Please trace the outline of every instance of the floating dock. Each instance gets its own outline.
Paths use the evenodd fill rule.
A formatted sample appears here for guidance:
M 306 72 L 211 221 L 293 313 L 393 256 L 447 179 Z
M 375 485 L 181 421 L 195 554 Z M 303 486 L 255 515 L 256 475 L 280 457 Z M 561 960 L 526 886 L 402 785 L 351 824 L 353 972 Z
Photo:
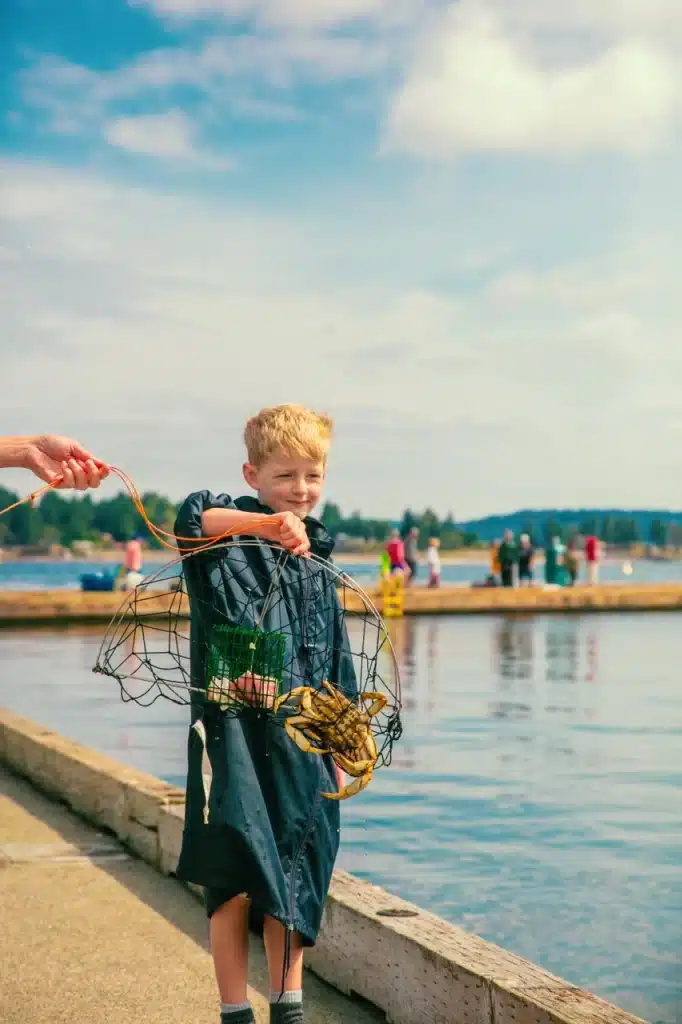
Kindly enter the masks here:
M 190 1020 L 203 1024 L 218 1020 L 218 1002 L 206 937 L 206 917 L 198 899 L 172 877 L 177 863 L 184 820 L 184 791 L 117 762 L 0 707 L 0 901 L 2 905 L 0 1000 L 3 1024 L 45 1020 L 84 1024 L 183 1024 Z M 306 1019 L 312 1024 L 577 1024 L 646 1024 L 639 1018 L 509 952 L 350 874 L 335 872 L 317 945 L 307 952 Z M 254 942 L 250 995 L 260 1024 L 267 1022 L 267 977 L 261 944 Z
M 570 588 L 472 588 L 464 586 L 446 586 L 435 590 L 422 587 L 407 588 L 404 595 L 404 615 L 511 613 L 585 613 L 605 611 L 674 611 L 682 609 L 682 582 L 656 584 L 610 583 L 593 586 L 581 585 Z M 0 591 L 0 626 L 24 626 L 84 624 L 107 624 L 124 606 L 126 595 L 119 592 L 84 592 L 76 590 L 30 591 L 8 591 Z M 158 598 L 145 594 L 144 613 L 151 616 L 168 614 L 171 607 L 181 616 L 188 617 L 188 602 L 172 591 L 159 591 Z M 362 612 L 362 601 L 350 589 L 341 593 L 348 613 Z M 383 612 L 383 598 L 379 588 L 373 586 L 366 591 L 379 610 Z

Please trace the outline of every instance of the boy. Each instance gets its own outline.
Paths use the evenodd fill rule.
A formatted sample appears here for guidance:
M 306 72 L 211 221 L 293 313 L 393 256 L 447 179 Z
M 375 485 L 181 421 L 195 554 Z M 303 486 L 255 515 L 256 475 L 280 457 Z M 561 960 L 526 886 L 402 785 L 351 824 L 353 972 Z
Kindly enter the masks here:
M 194 700 L 189 742 L 186 817 L 177 877 L 204 886 L 213 958 L 224 1024 L 249 1024 L 255 1020 L 247 998 L 249 917 L 253 929 L 263 932 L 270 979 L 270 1019 L 273 1024 L 302 1024 L 302 949 L 315 943 L 339 845 L 339 803 L 321 794 L 337 790 L 337 773 L 331 757 L 302 752 L 273 718 L 248 710 L 235 717 L 202 700 Z M 286 405 L 264 410 L 248 421 L 244 435 L 248 456 L 242 475 L 258 497 L 213 496 L 207 491 L 191 494 L 180 508 L 174 528 L 177 538 L 219 537 L 239 524 L 239 531 L 282 546 L 293 555 L 330 556 L 333 543 L 322 523 L 309 515 L 320 499 L 333 427 L 330 419 L 298 406 Z M 283 565 L 278 550 L 261 544 L 200 552 L 183 564 L 191 610 L 191 668 L 194 686 L 205 685 L 208 626 L 202 613 L 209 600 L 227 622 L 239 599 L 243 573 L 287 589 L 287 601 L 276 602 L 276 614 L 258 625 L 286 628 L 291 639 L 293 669 L 284 689 L 328 679 L 353 698 L 358 692 L 336 590 L 316 563 L 288 558 Z M 201 764 L 208 755 L 211 783 L 206 783 Z M 319 582 L 305 598 L 305 583 L 312 577 Z M 250 693 L 258 688 L 252 676 Z

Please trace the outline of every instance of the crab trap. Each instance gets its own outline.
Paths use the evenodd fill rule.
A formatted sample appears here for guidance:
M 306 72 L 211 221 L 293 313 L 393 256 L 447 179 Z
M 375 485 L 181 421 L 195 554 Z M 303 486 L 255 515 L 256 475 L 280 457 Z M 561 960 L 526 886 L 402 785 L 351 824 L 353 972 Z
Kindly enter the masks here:
M 256 539 L 240 538 L 177 559 L 146 578 L 128 595 L 107 630 L 93 671 L 117 679 L 123 699 L 147 706 L 160 698 L 217 711 L 230 717 L 256 713 L 268 724 L 283 727 L 294 743 L 313 754 L 330 753 L 342 770 L 360 780 L 354 791 L 366 785 L 374 769 L 389 762 L 393 744 L 402 732 L 399 670 L 386 626 L 369 597 L 355 581 L 316 555 L 303 559 Z

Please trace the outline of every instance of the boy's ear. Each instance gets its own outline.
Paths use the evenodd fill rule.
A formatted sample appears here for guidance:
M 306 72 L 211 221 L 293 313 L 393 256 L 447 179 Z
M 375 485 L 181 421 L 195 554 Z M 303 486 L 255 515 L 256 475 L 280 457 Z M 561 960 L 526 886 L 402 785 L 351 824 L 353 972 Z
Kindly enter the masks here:
M 242 470 L 244 478 L 249 487 L 255 490 L 258 490 L 257 481 L 257 471 L 254 466 L 247 462 L 248 463 L 243 464 Z

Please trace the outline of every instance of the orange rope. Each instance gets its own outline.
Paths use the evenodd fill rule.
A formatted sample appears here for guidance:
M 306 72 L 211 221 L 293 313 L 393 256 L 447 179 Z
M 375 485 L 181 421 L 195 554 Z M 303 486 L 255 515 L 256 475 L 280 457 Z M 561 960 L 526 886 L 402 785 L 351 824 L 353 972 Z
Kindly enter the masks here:
M 230 530 L 209 539 L 193 537 L 179 537 L 156 526 L 148 517 L 138 490 L 131 478 L 122 470 L 111 465 L 110 471 L 118 476 L 125 486 L 136 509 L 150 532 L 162 546 L 172 550 L 178 550 L 177 544 L 169 542 L 163 538 L 169 537 L 180 542 L 194 545 L 193 551 L 201 551 L 223 540 L 240 533 L 252 533 L 254 529 L 267 524 L 272 520 L 269 516 L 239 520 Z M 0 517 L 27 502 L 34 508 L 38 498 L 50 490 L 58 488 L 63 478 L 59 476 L 49 483 L 0 511 Z

